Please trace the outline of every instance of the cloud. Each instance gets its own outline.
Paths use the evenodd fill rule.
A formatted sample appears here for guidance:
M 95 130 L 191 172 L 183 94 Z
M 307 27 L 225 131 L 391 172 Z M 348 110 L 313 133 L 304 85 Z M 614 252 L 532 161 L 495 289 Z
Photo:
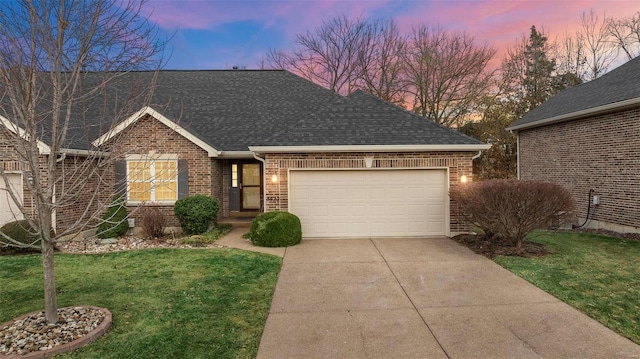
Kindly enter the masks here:
M 222 0 L 151 0 L 146 9 L 151 20 L 168 32 L 176 30 L 183 35 L 173 38 L 174 53 L 177 49 L 195 52 L 194 46 L 212 47 L 206 50 L 214 57 L 217 52 L 226 57 L 237 56 L 235 62 L 242 62 L 253 68 L 260 56 L 270 48 L 288 48 L 298 33 L 313 29 L 341 14 L 351 17 L 360 16 L 375 18 L 395 18 L 403 32 L 408 33 L 411 28 L 420 24 L 440 25 L 448 29 L 465 31 L 481 43 L 485 42 L 497 48 L 499 57 L 503 56 L 506 48 L 524 34 L 527 35 L 532 25 L 545 30 L 551 40 L 567 32 L 578 30 L 581 13 L 593 9 L 600 17 L 604 13 L 615 17 L 628 16 L 640 10 L 640 4 L 635 0 L 497 0 L 493 1 L 475 0 L 454 1 L 398 0 L 344 0 L 322 1 L 300 0 L 238 0 L 234 1 Z M 201 37 L 197 41 L 194 36 Z

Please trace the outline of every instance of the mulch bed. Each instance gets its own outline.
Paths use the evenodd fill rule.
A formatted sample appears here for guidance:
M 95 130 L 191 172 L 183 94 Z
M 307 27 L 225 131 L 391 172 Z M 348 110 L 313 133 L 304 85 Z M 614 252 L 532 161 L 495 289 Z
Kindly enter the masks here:
M 493 240 L 489 241 L 484 235 L 464 234 L 453 237 L 452 239 L 467 247 L 476 253 L 493 259 L 496 256 L 516 256 L 529 258 L 534 257 L 541 257 L 547 255 L 548 252 L 545 246 L 541 244 L 528 241 L 524 241 L 521 247 L 521 251 L 517 251 L 512 242 L 503 240 Z
M 528 241 L 522 242 L 521 252 L 518 252 L 510 241 L 500 240 L 489 241 L 484 235 L 467 234 L 464 234 L 453 237 L 452 239 L 474 251 L 476 253 L 491 258 L 498 256 L 516 256 L 528 258 L 535 257 L 543 257 L 549 253 L 545 246 L 541 244 Z M 636 241 L 640 241 L 640 233 L 620 233 L 602 229 L 575 228 L 577 229 L 567 230 L 571 232 L 595 234 L 615 238 Z

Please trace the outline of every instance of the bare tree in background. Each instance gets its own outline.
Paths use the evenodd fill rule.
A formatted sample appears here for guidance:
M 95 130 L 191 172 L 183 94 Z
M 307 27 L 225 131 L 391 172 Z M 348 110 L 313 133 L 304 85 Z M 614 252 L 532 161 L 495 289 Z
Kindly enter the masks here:
M 367 20 L 360 18 L 350 19 L 343 15 L 326 22 L 319 27 L 312 31 L 308 31 L 297 36 L 294 44 L 296 48 L 290 52 L 272 50 L 267 53 L 266 58 L 261 67 L 267 67 L 287 69 L 307 79 L 323 86 L 333 91 L 344 95 L 348 94 L 357 87 L 356 83 L 362 74 L 362 60 L 367 52 L 367 48 L 374 42 L 375 29 Z
M 556 70 L 561 73 L 572 73 L 584 81 L 589 77 L 590 68 L 588 67 L 586 50 L 582 37 L 573 35 L 566 32 L 563 37 L 557 40 L 553 46 L 553 55 L 556 60 Z
M 640 10 L 631 16 L 619 19 L 610 19 L 608 25 L 608 30 L 611 36 L 613 42 L 616 48 L 624 53 L 629 60 L 630 60 L 640 55 Z
M 423 25 L 414 29 L 408 40 L 408 48 L 405 63 L 409 85 L 408 90 L 411 94 L 414 102 L 412 107 L 413 111 L 446 126 L 460 126 L 475 111 L 478 101 L 489 89 L 494 72 L 488 69 L 489 61 L 494 57 L 496 50 L 487 44 L 481 45 L 476 45 L 473 37 L 463 32 L 452 32 L 439 27 L 430 27 Z
M 32 200 L 31 208 L 26 208 L 19 200 L 21 195 L 10 186 L 5 167 L 0 167 L 0 174 L 10 197 L 17 205 L 21 214 L 29 222 L 30 230 L 37 230 L 40 237 L 43 262 L 45 315 L 49 323 L 58 322 L 54 262 L 54 246 L 61 236 L 84 229 L 102 214 L 107 203 L 103 203 L 96 186 L 108 187 L 114 154 L 92 150 L 89 144 L 89 133 L 108 131 L 112 125 L 131 115 L 133 107 L 125 105 L 115 106 L 102 96 L 125 72 L 136 69 L 158 69 L 160 62 L 159 55 L 164 43 L 157 41 L 155 29 L 141 13 L 144 3 L 136 0 L 101 0 L 83 1 L 61 0 L 20 0 L 15 2 L 2 2 L 0 14 L 0 90 L 2 97 L 2 123 L 0 135 L 14 148 L 23 171 L 28 173 L 27 190 Z M 81 196 L 85 196 L 87 207 L 82 209 L 77 219 L 64 232 L 52 234 L 52 219 L 60 208 L 72 205 Z M 118 92 L 123 99 L 132 94 L 138 103 L 143 102 L 150 92 L 149 84 L 138 84 L 138 88 Z M 2 242 L 21 246 L 25 245 L 4 235 Z M 99 118 L 84 118 L 86 114 L 100 112 Z M 69 150 L 83 144 L 87 145 L 84 150 Z M 87 71 L 99 71 L 99 76 L 95 74 L 87 78 Z
M 584 12 L 581 17 L 580 24 L 581 26 L 577 33 L 577 37 L 584 47 L 586 63 L 589 70 L 587 80 L 595 79 L 607 72 L 609 67 L 616 57 L 616 51 L 610 39 L 610 34 L 609 27 L 610 19 L 603 14 L 602 19 L 591 10 L 590 12 Z
M 406 55 L 406 39 L 400 32 L 395 20 L 374 20 L 369 23 L 372 35 L 369 39 L 371 41 L 365 44 L 360 52 L 359 67 L 359 77 L 356 82 L 356 87 L 364 91 L 374 95 L 386 101 L 400 105 L 404 103 L 406 92 L 406 83 L 404 67 L 404 59 Z

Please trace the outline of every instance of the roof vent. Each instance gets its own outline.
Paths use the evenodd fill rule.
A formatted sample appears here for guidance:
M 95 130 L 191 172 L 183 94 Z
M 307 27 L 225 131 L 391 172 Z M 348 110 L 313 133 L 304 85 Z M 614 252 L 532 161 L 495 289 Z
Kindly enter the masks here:
M 234 70 L 238 70 L 238 66 L 233 66 L 232 69 Z

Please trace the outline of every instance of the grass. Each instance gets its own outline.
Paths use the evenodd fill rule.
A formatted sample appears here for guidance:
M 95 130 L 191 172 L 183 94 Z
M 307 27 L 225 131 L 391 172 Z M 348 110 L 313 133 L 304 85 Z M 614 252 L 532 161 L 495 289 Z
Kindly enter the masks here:
M 95 255 L 56 254 L 56 273 L 59 307 L 78 305 L 92 305 L 109 308 L 113 315 L 113 326 L 106 335 L 88 346 L 60 358 L 255 358 L 280 268 L 281 259 L 274 256 L 229 249 L 206 250 L 155 249 Z M 41 259 L 39 255 L 0 257 L 0 323 L 26 313 L 42 309 L 43 301 Z
M 582 234 L 570 232 L 536 232 L 530 240 L 545 244 L 551 251 L 550 255 L 540 258 L 496 257 L 495 261 L 507 269 L 590 316 L 606 326 L 640 345 L 640 242 L 612 238 L 591 234 Z

